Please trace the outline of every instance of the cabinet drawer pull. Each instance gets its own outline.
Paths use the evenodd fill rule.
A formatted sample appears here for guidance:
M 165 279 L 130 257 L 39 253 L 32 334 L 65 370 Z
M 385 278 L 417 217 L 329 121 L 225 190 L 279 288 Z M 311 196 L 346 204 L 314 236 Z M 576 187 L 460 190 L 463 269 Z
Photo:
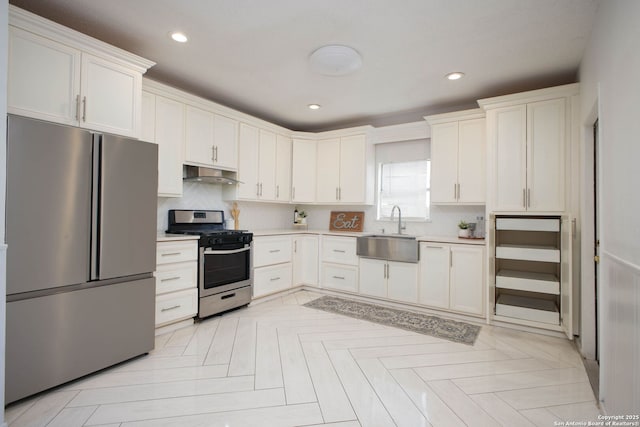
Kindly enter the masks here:
M 523 188 L 522 192 L 523 196 L 523 207 L 525 208 L 527 207 L 526 200 L 526 190 Z
M 341 280 L 345 280 L 345 277 L 341 276 L 335 276 L 334 274 L 333 278 Z
M 180 276 L 174 276 L 176 277 L 164 278 L 166 279 L 161 279 L 161 282 L 165 282 L 178 280 L 182 277 Z
M 271 253 L 275 253 L 280 252 L 280 249 L 275 249 L 268 251 Z
M 273 277 L 275 278 L 271 278 L 270 281 L 277 281 L 282 279 L 279 277 Z
M 211 149 L 212 151 L 212 155 L 211 159 L 212 163 L 215 163 L 216 159 L 216 152 L 215 145 L 212 145 Z
M 76 98 L 76 121 L 80 122 L 80 95 L 78 94 Z
M 236 293 L 231 293 L 233 294 L 228 294 L 221 297 L 221 301 L 222 300 L 234 297 L 236 296 Z
M 424 247 L 428 248 L 439 249 L 443 249 L 443 247 L 441 246 L 437 246 L 427 245 Z
M 180 252 L 175 252 L 171 253 L 164 253 L 160 255 L 162 256 L 174 256 L 179 255 L 182 253 Z
M 342 253 L 346 253 L 346 251 L 344 250 L 333 249 L 333 252 Z
M 86 122 L 86 112 L 87 102 L 86 97 L 87 96 L 83 97 L 83 106 L 82 121 Z
M 161 312 L 164 312 L 176 309 L 181 307 L 181 305 L 177 305 L 170 307 L 161 309 Z
M 531 208 L 531 200 L 530 193 L 530 189 L 527 189 L 527 207 Z
M 277 185 L 276 188 L 276 198 L 277 198 L 281 197 L 279 195 L 279 185 Z

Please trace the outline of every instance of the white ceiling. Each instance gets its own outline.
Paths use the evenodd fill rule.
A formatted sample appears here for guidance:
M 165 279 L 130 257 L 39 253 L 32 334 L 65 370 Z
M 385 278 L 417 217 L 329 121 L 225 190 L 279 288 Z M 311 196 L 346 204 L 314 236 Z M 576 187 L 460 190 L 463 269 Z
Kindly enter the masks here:
M 146 74 L 152 78 L 295 130 L 323 130 L 358 124 L 384 125 L 419 120 L 423 115 L 473 107 L 479 98 L 574 82 L 599 0 L 256 0 L 9 0 L 13 4 L 157 62 Z M 355 48 L 363 57 L 363 68 L 348 76 L 329 77 L 316 74 L 309 69 L 308 56 L 324 44 L 344 44 Z M 176 44 L 167 36 L 171 30 L 181 30 L 189 36 L 188 44 Z M 452 71 L 464 71 L 467 77 L 455 82 L 445 80 L 444 75 Z M 323 108 L 314 112 L 306 108 L 309 103 L 320 103 Z

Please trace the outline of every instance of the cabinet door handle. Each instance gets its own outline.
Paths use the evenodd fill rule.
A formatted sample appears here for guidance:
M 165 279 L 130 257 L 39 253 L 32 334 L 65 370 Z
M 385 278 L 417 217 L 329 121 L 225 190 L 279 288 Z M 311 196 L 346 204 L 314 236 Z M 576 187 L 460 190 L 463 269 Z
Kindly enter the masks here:
M 279 185 L 277 185 L 276 188 L 276 198 L 279 198 Z
M 236 296 L 236 293 L 231 293 L 233 294 L 228 294 L 221 297 L 221 301 L 222 300 L 234 297 Z
M 276 253 L 280 252 L 280 249 L 274 249 L 269 251 L 271 253 Z
M 174 256 L 179 255 L 182 253 L 180 252 L 175 252 L 171 253 L 164 253 L 160 255 L 162 256 Z
M 212 145 L 211 149 L 212 151 L 212 155 L 211 160 L 214 164 L 216 160 L 215 145 Z
M 83 106 L 82 121 L 86 122 L 86 114 L 87 102 L 86 97 L 87 96 L 83 97 Z
M 178 280 L 182 277 L 178 276 L 174 276 L 176 277 L 172 277 L 159 280 L 162 282 L 165 282 Z
M 259 185 L 260 190 L 260 194 L 258 195 L 262 196 L 263 194 L 263 185 L 261 182 Z
M 341 187 L 338 187 L 338 200 L 341 200 Z
M 218 148 L 219 147 L 215 146 L 215 161 L 217 164 L 218 160 Z
M 273 277 L 275 278 L 271 278 L 270 281 L 277 281 L 281 279 L 280 277 Z
M 260 194 L 260 190 L 259 183 L 256 183 L 256 196 L 258 197 Z
M 76 121 L 80 122 L 80 96 L 79 93 L 76 97 Z
M 389 279 L 390 277 L 390 273 L 389 264 L 386 264 L 386 278 Z
M 454 200 L 457 199 L 457 185 L 458 184 L 454 183 Z
M 297 240 L 295 240 L 294 243 L 294 253 L 297 253 Z
M 457 200 L 461 199 L 460 198 L 460 185 L 461 184 L 457 183 Z
M 525 208 L 527 207 L 526 200 L 526 190 L 523 188 L 522 192 L 523 196 L 523 207 Z
M 346 253 L 346 251 L 344 250 L 333 249 L 333 252 L 342 253 Z
M 334 275 L 333 277 L 334 279 L 345 280 L 345 277 L 341 276 L 336 276 Z
M 527 207 L 529 207 L 530 209 L 531 205 L 530 190 L 530 189 L 529 187 L 527 190 Z
M 177 305 L 170 307 L 161 309 L 161 312 L 164 312 L 176 309 L 181 307 L 181 305 Z

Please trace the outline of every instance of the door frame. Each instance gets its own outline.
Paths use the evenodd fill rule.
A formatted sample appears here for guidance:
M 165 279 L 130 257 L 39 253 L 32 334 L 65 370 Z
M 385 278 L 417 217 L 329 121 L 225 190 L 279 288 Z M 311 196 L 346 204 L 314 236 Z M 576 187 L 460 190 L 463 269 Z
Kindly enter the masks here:
M 599 101 L 597 98 L 590 111 L 582 125 L 581 164 L 581 221 L 582 226 L 581 235 L 581 278 L 580 295 L 581 317 L 580 349 L 585 359 L 596 360 L 598 352 L 597 347 L 597 330 L 596 319 L 601 319 L 597 312 L 602 307 L 596 307 L 595 300 L 595 286 L 596 280 L 601 283 L 600 277 L 596 278 L 594 264 L 595 219 L 594 214 L 595 210 L 594 189 L 595 178 L 594 173 L 594 145 L 596 141 L 594 134 L 594 124 L 598 121 L 598 140 L 599 144 L 598 153 L 602 152 L 601 148 L 602 122 L 599 112 Z M 601 201 L 602 175 L 599 173 L 597 186 L 600 190 L 599 195 Z M 598 213 L 598 229 L 602 230 L 602 216 Z M 598 159 L 597 170 L 601 171 L 601 154 Z

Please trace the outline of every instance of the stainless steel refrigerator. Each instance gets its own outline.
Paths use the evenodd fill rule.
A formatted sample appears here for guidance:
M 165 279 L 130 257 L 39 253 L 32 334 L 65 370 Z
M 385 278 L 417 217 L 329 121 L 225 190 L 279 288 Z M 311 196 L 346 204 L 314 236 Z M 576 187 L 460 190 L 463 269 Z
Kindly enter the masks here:
M 157 146 L 153 144 L 10 115 L 8 121 L 6 220 L 7 260 L 6 402 L 9 403 L 150 351 L 154 346 L 155 284 L 154 278 L 157 205 Z

